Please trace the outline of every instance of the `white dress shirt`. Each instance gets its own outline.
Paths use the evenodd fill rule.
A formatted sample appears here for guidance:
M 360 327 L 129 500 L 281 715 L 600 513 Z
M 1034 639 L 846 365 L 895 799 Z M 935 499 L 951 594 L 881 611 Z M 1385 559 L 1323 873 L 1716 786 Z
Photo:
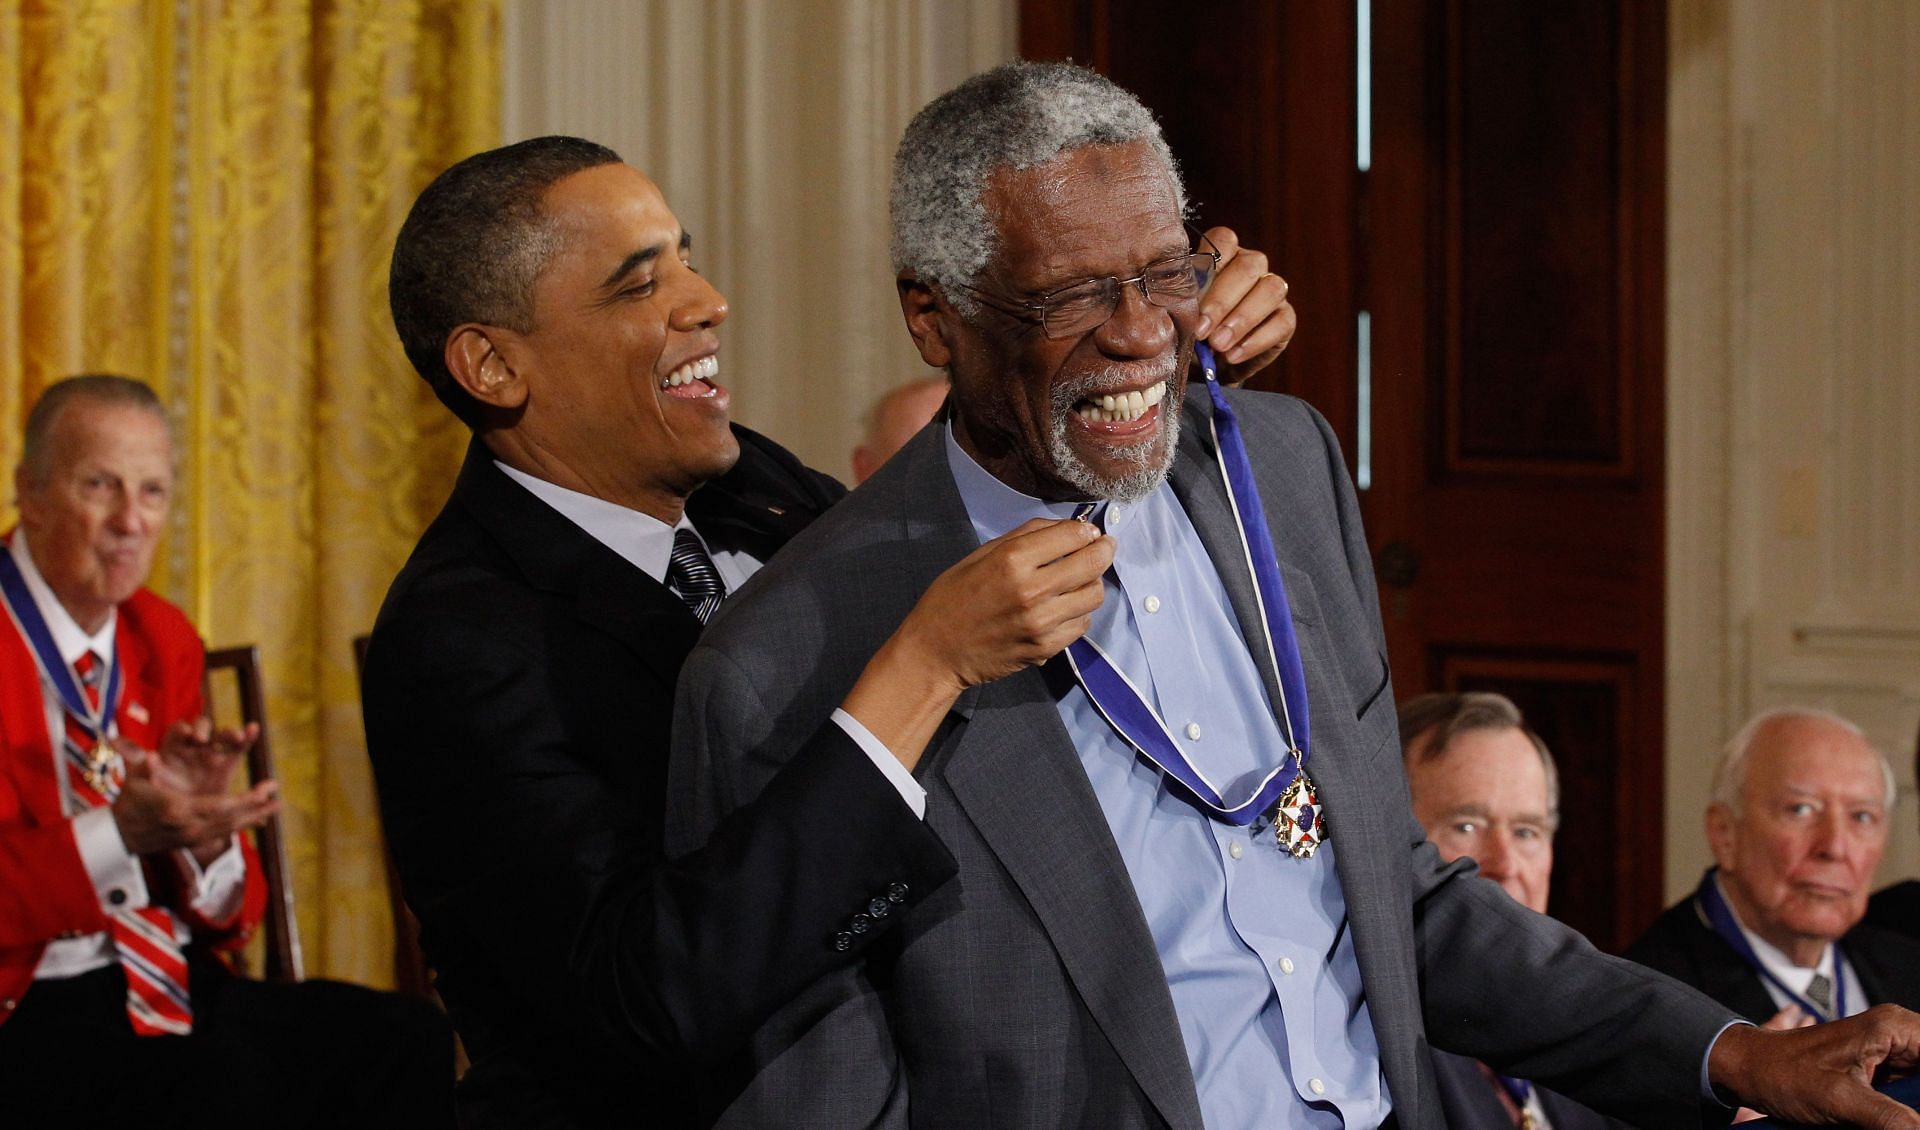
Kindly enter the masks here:
M 107 913 L 150 905 L 150 896 L 138 857 L 127 851 L 109 807 L 101 806 L 72 817 L 70 823 L 81 858 Z M 60 655 L 69 666 L 90 650 L 103 665 L 112 666 L 118 612 L 111 612 L 99 631 L 89 634 L 80 627 L 56 597 L 31 558 L 24 529 L 15 530 L 9 548 Z M 244 893 L 245 861 L 235 841 L 204 870 L 189 853 L 182 853 L 196 882 L 192 909 L 215 921 L 232 915 Z M 71 977 L 110 965 L 118 960 L 109 932 L 50 940 L 35 970 L 36 979 Z M 65 780 L 61 749 L 65 734 L 65 707 L 54 688 L 43 679 L 41 690 L 55 771 Z M 184 945 L 190 938 L 190 927 L 176 920 L 176 939 Z M 116 891 L 124 896 L 117 906 L 109 898 Z M 110 718 L 109 732 L 118 729 Z
M 540 479 L 496 460 L 494 465 L 572 523 L 656 581 L 665 585 L 675 533 L 682 528 L 692 531 L 707 550 L 730 594 L 737 591 L 764 563 L 747 553 L 729 550 L 715 551 L 684 513 L 673 527 L 647 514 Z M 861 722 L 837 708 L 832 719 L 850 736 L 898 792 L 917 817 L 924 818 L 926 792 L 903 765 Z

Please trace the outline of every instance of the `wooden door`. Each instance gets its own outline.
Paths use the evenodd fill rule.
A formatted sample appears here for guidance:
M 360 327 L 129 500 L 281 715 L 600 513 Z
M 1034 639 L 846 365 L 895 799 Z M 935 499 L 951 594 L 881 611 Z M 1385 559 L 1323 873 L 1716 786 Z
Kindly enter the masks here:
M 1554 750 L 1561 768 L 1563 817 L 1551 910 L 1610 950 L 1630 942 L 1661 908 L 1663 760 L 1663 338 L 1665 11 L 1663 3 L 1419 0 L 1226 0 L 1199 7 L 1148 0 L 1023 0 L 1022 51 L 1029 58 L 1077 58 L 1134 90 L 1161 116 L 1203 223 L 1229 222 L 1289 277 L 1302 326 L 1295 346 L 1262 384 L 1306 397 L 1333 422 L 1360 482 L 1398 695 L 1433 689 L 1497 689 L 1515 698 Z

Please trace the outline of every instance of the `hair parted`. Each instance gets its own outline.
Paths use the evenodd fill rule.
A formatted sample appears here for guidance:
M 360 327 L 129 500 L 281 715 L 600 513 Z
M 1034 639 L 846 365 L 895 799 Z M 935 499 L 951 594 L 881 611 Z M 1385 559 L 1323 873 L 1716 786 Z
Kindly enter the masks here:
M 474 154 L 443 171 L 419 194 L 396 239 L 389 276 L 389 304 L 406 356 L 442 402 L 472 428 L 480 425 L 482 406 L 460 387 L 445 366 L 444 349 L 451 330 L 467 322 L 494 325 L 522 332 L 530 330 L 534 284 L 556 249 L 555 231 L 543 207 L 543 196 L 556 182 L 585 169 L 622 162 L 611 148 L 574 137 L 548 135 Z
M 1547 792 L 1547 816 L 1555 827 L 1559 819 L 1560 787 L 1556 763 L 1542 738 L 1526 724 L 1523 714 L 1510 698 L 1494 692 L 1425 693 L 1404 701 L 1398 708 L 1398 721 L 1404 757 L 1411 765 L 1416 759 L 1423 764 L 1443 758 L 1453 740 L 1470 731 L 1515 729 L 1525 736 L 1540 756 Z
M 19 467 L 28 483 L 43 485 L 52 466 L 52 430 L 62 411 L 75 401 L 123 405 L 150 412 L 164 423 L 169 423 L 165 407 L 151 387 L 139 380 L 117 374 L 94 373 L 66 377 L 47 386 L 31 407 L 25 427 Z
M 1826 723 L 1837 727 L 1858 739 L 1872 749 L 1882 772 L 1885 788 L 1885 809 L 1892 813 L 1897 800 L 1897 785 L 1890 762 L 1870 741 L 1859 726 L 1835 712 L 1815 707 L 1792 705 L 1762 711 L 1747 721 L 1723 747 L 1713 769 L 1708 805 L 1724 807 L 1737 818 L 1740 814 L 1751 754 L 1763 730 L 1776 722 L 1792 720 Z
M 972 284 L 995 256 L 999 236 L 983 200 L 987 181 L 996 170 L 1037 168 L 1067 150 L 1090 144 L 1119 144 L 1145 140 L 1167 169 L 1183 217 L 1187 204 L 1179 169 L 1154 116 L 1134 95 L 1093 71 L 1068 63 L 1019 61 L 977 74 L 926 105 L 908 126 L 895 154 L 891 192 L 892 254 L 895 270 L 929 285 L 941 285 L 949 301 L 968 319 L 977 315 L 977 304 L 953 284 Z

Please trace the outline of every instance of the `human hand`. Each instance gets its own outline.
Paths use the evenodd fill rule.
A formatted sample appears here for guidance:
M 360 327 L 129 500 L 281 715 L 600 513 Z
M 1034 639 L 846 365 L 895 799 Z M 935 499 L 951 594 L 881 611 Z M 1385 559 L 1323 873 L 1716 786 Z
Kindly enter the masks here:
M 191 722 L 181 721 L 173 724 L 162 737 L 158 751 L 161 763 L 157 771 L 163 780 L 178 789 L 200 795 L 224 795 L 230 791 L 233 771 L 258 739 L 260 731 L 258 723 L 249 723 L 243 728 L 215 728 L 210 718 L 203 717 Z
M 1896 1006 L 1882 1005 L 1838 1021 L 1783 1030 L 1740 1025 L 1724 1031 L 1709 1052 L 1709 1076 L 1715 1086 L 1730 1092 L 1745 1106 L 1794 1122 L 1850 1124 L 1880 1130 L 1920 1130 L 1920 1113 L 1871 1089 L 1876 1069 L 1908 1070 L 1920 1061 L 1920 1016 Z
M 869 663 L 841 706 L 911 770 L 960 692 L 1049 659 L 1085 632 L 1092 613 L 1102 602 L 1101 576 L 1113 561 L 1113 541 L 1087 522 L 1035 519 L 975 550 L 936 579 Z
M 1810 1026 L 1816 1023 L 1814 1018 L 1796 1005 L 1790 1004 L 1780 1010 L 1759 1027 L 1765 1030 L 1772 1031 L 1787 1031 Z M 1755 1120 L 1766 1117 L 1764 1113 L 1751 1107 L 1743 1106 L 1737 1109 L 1732 1120 L 1736 1123 Z
M 1242 247 L 1233 231 L 1222 226 L 1207 230 L 1205 237 L 1222 256 L 1201 302 L 1201 317 L 1195 336 L 1211 345 L 1223 367 L 1217 375 L 1224 384 L 1237 386 L 1274 361 L 1286 349 L 1296 331 L 1296 313 L 1288 300 L 1289 286 L 1283 278 L 1270 272 L 1266 254 Z
M 203 794 L 181 786 L 180 775 L 169 770 L 163 777 L 161 756 L 127 745 L 119 747 L 126 769 L 120 792 L 110 809 L 127 851 L 140 856 L 189 848 L 199 857 L 210 851 L 216 856 L 236 831 L 259 826 L 279 808 L 276 782 L 264 781 L 239 794 Z

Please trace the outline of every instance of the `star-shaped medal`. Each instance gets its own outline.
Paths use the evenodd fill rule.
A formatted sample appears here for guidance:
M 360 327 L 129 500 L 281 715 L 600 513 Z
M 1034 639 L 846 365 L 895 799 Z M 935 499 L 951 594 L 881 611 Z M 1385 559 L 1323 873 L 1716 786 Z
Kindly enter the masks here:
M 1278 802 L 1274 823 L 1277 846 L 1297 858 L 1309 859 L 1328 835 L 1325 812 L 1318 800 L 1316 789 L 1303 764 L 1299 764 L 1294 779 L 1283 792 Z

